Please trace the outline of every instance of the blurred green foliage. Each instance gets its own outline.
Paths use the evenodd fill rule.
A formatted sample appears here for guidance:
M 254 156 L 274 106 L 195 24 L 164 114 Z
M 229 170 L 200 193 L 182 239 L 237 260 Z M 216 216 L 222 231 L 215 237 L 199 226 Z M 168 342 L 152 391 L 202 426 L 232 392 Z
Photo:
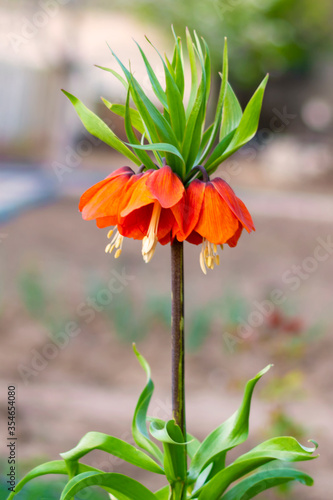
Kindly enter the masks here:
M 16 496 L 17 500 L 59 500 L 62 491 L 66 483 L 65 481 L 61 480 L 56 481 L 44 480 L 38 480 L 30 483 L 20 492 Z M 87 491 L 83 492 L 75 497 L 77 500 L 91 498 L 95 500 L 104 500 L 108 499 L 108 495 L 99 489 L 93 487 L 91 488 L 89 497 L 87 497 Z M 5 477 L 0 477 L 0 497 L 4 499 L 7 497 L 8 493 Z
M 178 35 L 184 35 L 185 26 L 195 30 L 206 39 L 211 50 L 215 70 L 220 70 L 224 36 L 227 36 L 229 41 L 231 79 L 240 87 L 252 87 L 265 72 L 281 77 L 287 73 L 303 75 L 311 70 L 319 57 L 332 49 L 332 25 L 333 5 L 332 0 L 321 0 L 317 2 L 309 0 L 210 0 L 203 2 L 199 0 L 165 0 L 161 2 L 150 0 L 114 0 L 112 7 L 139 15 L 145 22 L 149 21 L 169 33 L 171 23 L 175 28 Z M 99 4 L 110 8 L 110 2 L 100 0 Z

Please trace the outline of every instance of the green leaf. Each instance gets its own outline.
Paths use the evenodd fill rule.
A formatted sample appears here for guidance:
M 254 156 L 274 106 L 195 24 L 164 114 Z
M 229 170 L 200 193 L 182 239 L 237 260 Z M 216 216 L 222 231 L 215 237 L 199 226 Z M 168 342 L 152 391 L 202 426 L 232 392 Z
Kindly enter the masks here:
M 147 383 L 139 398 L 134 414 L 132 424 L 132 434 L 136 444 L 150 453 L 161 463 L 163 463 L 163 454 L 157 445 L 150 439 L 146 424 L 148 407 L 154 390 L 154 385 L 151 379 L 150 368 L 146 360 L 137 350 L 135 345 L 133 345 L 133 350 L 146 374 L 147 379 Z
M 167 121 L 153 103 L 148 98 L 139 84 L 132 74 L 126 68 L 121 62 L 116 55 L 112 52 L 113 55 L 116 59 L 123 70 L 129 84 L 134 102 L 150 134 L 156 131 L 160 140 L 170 143 L 177 147 L 178 142 L 172 129 Z M 154 139 L 152 135 L 152 142 L 156 142 L 156 134 Z
M 277 468 L 279 469 L 267 470 L 254 474 L 240 482 L 224 495 L 221 500 L 249 500 L 257 495 L 261 492 L 278 485 L 284 484 L 291 481 L 296 480 L 305 485 L 312 486 L 313 480 L 310 476 L 301 471 L 287 468 Z
M 134 144 L 140 146 L 140 143 L 135 134 L 132 128 L 130 111 L 129 104 L 129 100 L 130 94 L 128 90 L 125 108 L 125 130 L 129 141 Z M 151 169 L 156 169 L 155 165 L 149 156 L 145 151 L 138 148 L 137 155 L 145 166 L 146 168 Z
M 98 68 L 111 73 L 120 81 L 127 91 L 128 89 L 128 84 L 124 78 L 118 73 L 114 70 L 110 68 L 105 67 L 97 65 L 95 66 L 98 67 Z
M 142 150 L 161 151 L 167 153 L 167 152 L 171 154 L 175 155 L 181 159 L 182 160 L 182 164 L 185 165 L 184 160 L 181 154 L 178 150 L 178 149 L 171 145 L 167 143 L 159 143 L 157 144 L 156 143 L 152 144 L 143 145 L 137 144 L 127 144 L 129 145 L 134 149 Z
M 225 452 L 244 442 L 248 438 L 250 408 L 253 391 L 257 383 L 264 374 L 270 369 L 271 365 L 269 365 L 257 374 L 254 378 L 247 382 L 245 389 L 242 403 L 239 409 L 226 421 L 219 426 L 210 434 L 204 440 L 193 458 L 189 472 L 189 476 L 190 480 L 195 481 L 200 472 L 212 462 L 216 462 L 220 457 L 225 455 Z
M 268 74 L 262 82 L 252 97 L 245 109 L 239 124 L 228 146 L 222 155 L 215 159 L 214 155 L 215 149 L 212 155 L 207 161 L 205 166 L 208 173 L 214 172 L 221 162 L 230 156 L 253 138 L 257 130 L 258 126 L 262 102 L 266 85 L 268 80 Z
M 192 435 L 188 433 L 186 434 L 187 438 L 187 452 L 190 458 L 192 459 L 199 448 L 201 444 L 199 440 Z
M 316 458 L 313 454 L 316 448 L 308 448 L 301 446 L 293 437 L 278 437 L 266 441 L 240 457 L 227 467 L 219 472 L 204 486 L 199 491 L 199 500 L 220 500 L 221 496 L 232 483 L 261 466 L 266 464 L 274 460 L 278 460 L 290 462 L 310 460 Z
M 107 487 L 109 492 L 120 500 L 134 500 L 138 499 L 151 500 L 156 500 L 156 496 L 139 482 L 122 474 L 116 473 L 109 473 L 88 472 L 77 475 L 69 481 L 65 487 L 59 500 L 73 500 L 75 494 L 90 486 L 94 486 Z
M 175 80 L 175 73 L 172 74 L 168 68 L 159 52 L 149 40 L 147 39 L 159 56 L 163 65 L 165 74 L 166 86 L 166 96 L 168 104 L 168 108 L 167 109 L 170 117 L 171 125 L 180 145 L 183 139 L 185 125 L 185 113 L 181 94 Z
M 222 117 L 222 122 L 220 132 L 220 140 L 238 127 L 242 117 L 242 109 L 236 96 L 232 88 L 228 82 L 228 84 L 223 108 Z
M 29 472 L 15 487 L 15 492 L 13 492 L 8 496 L 7 500 L 10 500 L 14 498 L 16 494 L 20 492 L 25 485 L 30 481 L 36 478 L 41 476 L 50 474 L 63 475 L 68 475 L 68 469 L 65 462 L 62 460 L 58 460 L 45 463 L 36 467 Z M 78 473 L 86 472 L 88 471 L 101 472 L 99 470 L 84 464 L 78 464 Z
M 131 122 L 133 126 L 140 134 L 144 134 L 145 130 L 142 120 L 140 115 L 136 109 L 130 108 L 130 114 Z M 120 104 L 114 104 L 102 97 L 101 99 L 108 109 L 117 115 L 123 118 L 125 118 L 125 106 Z
M 169 500 L 170 496 L 170 486 L 168 485 L 155 492 L 155 496 L 157 500 Z
M 144 62 L 148 75 L 150 81 L 154 92 L 156 96 L 159 100 L 160 101 L 164 108 L 168 109 L 167 95 L 166 94 L 156 76 L 145 54 L 138 43 L 136 42 L 135 42 L 138 47 Z
M 150 427 L 150 432 L 154 438 L 162 442 L 164 451 L 164 465 L 165 473 L 170 484 L 180 481 L 184 481 L 186 477 L 186 449 L 183 436 L 180 427 L 176 424 L 174 420 L 170 420 L 167 422 L 154 418 L 150 418 L 151 422 Z
M 137 165 L 141 164 L 140 160 L 133 154 L 104 122 L 95 114 L 91 111 L 77 98 L 64 90 L 62 91 L 68 98 L 71 101 L 83 124 L 89 133 L 98 138 L 125 156 Z
M 228 60 L 227 41 L 225 37 L 224 53 L 223 56 L 223 65 L 221 86 L 220 89 L 213 127 L 208 141 L 205 149 L 202 154 L 198 160 L 198 163 L 201 164 L 209 153 L 213 145 L 218 133 L 222 118 L 222 108 L 224 108 L 224 103 L 227 91 L 228 77 Z
M 196 98 L 198 87 L 198 77 L 196 61 L 194 46 L 190 33 L 186 26 L 186 37 L 188 53 L 190 63 L 191 73 L 191 88 L 190 92 L 189 101 L 186 110 L 186 119 L 188 120 L 194 104 Z
M 182 50 L 182 46 L 181 37 L 177 36 L 172 25 L 172 31 L 174 36 L 175 42 L 175 53 L 174 51 L 175 59 L 173 62 L 173 66 L 175 75 L 175 80 L 180 93 L 183 100 L 184 94 L 185 85 L 184 68 L 184 64 Z
M 163 469 L 149 456 L 142 451 L 137 449 L 132 445 L 118 438 L 98 432 L 89 432 L 80 440 L 76 447 L 69 451 L 60 454 L 65 461 L 76 461 L 91 451 L 97 449 L 108 453 L 136 466 L 155 473 L 164 474 Z

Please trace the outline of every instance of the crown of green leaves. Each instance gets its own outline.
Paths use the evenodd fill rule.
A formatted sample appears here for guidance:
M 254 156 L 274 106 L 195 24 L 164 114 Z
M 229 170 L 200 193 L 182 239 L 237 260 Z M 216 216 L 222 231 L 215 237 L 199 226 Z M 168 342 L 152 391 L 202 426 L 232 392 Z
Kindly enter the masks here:
M 81 120 L 88 131 L 139 166 L 143 164 L 148 169 L 156 169 L 156 164 L 147 152 L 152 151 L 158 166 L 162 166 L 162 158 L 166 157 L 166 162 L 183 181 L 188 181 L 195 173 L 190 171 L 198 164 L 203 165 L 209 174 L 213 173 L 223 161 L 252 139 L 257 131 L 263 96 L 268 77 L 267 75 L 257 89 L 243 112 L 238 100 L 228 80 L 228 65 L 227 42 L 225 38 L 220 89 L 213 123 L 206 125 L 208 103 L 211 92 L 211 59 L 207 43 L 194 32 L 194 42 L 187 28 L 186 33 L 186 41 L 191 73 L 191 87 L 188 102 L 184 104 L 185 75 L 182 42 L 173 30 L 175 42 L 172 59 L 164 58 L 158 53 L 163 65 L 165 76 L 165 89 L 161 84 L 141 47 L 137 44 L 145 65 L 152 88 L 160 104 L 158 107 L 149 99 L 130 69 L 126 68 L 113 51 L 110 49 L 122 70 L 124 77 L 111 68 L 98 67 L 113 74 L 122 84 L 127 91 L 126 105 L 110 103 L 107 99 L 101 98 L 107 108 L 117 115 L 123 117 L 128 143 L 123 142 L 100 118 L 87 108 L 79 99 L 67 92 L 63 91 L 73 104 Z M 136 108 L 130 106 L 131 98 Z

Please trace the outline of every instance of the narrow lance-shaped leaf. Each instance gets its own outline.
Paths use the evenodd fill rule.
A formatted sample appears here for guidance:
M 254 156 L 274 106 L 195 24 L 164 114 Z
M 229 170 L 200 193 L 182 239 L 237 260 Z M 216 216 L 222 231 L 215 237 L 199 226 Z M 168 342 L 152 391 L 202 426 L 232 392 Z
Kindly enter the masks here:
M 149 456 L 142 451 L 137 449 L 132 445 L 118 438 L 98 432 L 89 432 L 80 440 L 76 447 L 69 451 L 60 454 L 65 461 L 77 461 L 84 456 L 93 450 L 97 449 L 106 452 L 138 467 L 160 474 L 164 474 L 163 469 Z
M 230 465 L 216 474 L 208 483 L 199 490 L 199 500 L 220 500 L 221 496 L 232 483 L 261 466 L 266 464 L 274 460 L 278 460 L 290 462 L 310 460 L 316 458 L 313 454 L 316 448 L 307 448 L 302 446 L 293 437 L 280 437 L 268 440 L 262 443 L 237 459 Z
M 68 475 L 68 470 L 66 464 L 63 460 L 58 460 L 45 463 L 34 468 L 15 486 L 15 492 L 13 492 L 8 496 L 7 500 L 12 500 L 23 488 L 26 484 L 35 478 L 50 474 L 61 475 Z M 102 472 L 102 471 L 84 464 L 78 464 L 77 473 L 81 473 L 89 471 Z
M 172 30 L 175 41 L 175 61 L 174 59 L 173 64 L 175 75 L 175 80 L 180 93 L 183 100 L 184 94 L 185 83 L 184 70 L 184 65 L 182 49 L 182 45 L 181 38 L 177 36 L 174 30 L 174 28 L 172 25 Z
M 189 472 L 189 478 L 194 481 L 202 469 L 207 467 L 210 462 L 218 460 L 219 456 L 234 447 L 244 442 L 248 438 L 250 408 L 253 391 L 257 383 L 264 374 L 270 369 L 271 365 L 269 365 L 254 377 L 254 378 L 247 382 L 245 389 L 242 403 L 239 409 L 227 420 L 218 427 L 210 434 L 204 440 L 193 458 Z
M 130 110 L 129 103 L 129 99 L 130 95 L 128 90 L 125 108 L 125 130 L 129 141 L 136 145 L 140 145 L 140 142 L 136 136 L 132 128 Z M 149 169 L 154 169 L 157 168 L 149 156 L 145 151 L 141 149 L 137 149 L 137 155 L 145 166 Z
M 144 52 L 140 46 L 137 42 L 135 42 L 140 52 L 144 62 L 147 72 L 150 81 L 154 92 L 156 96 L 157 97 L 164 108 L 168 109 L 168 105 L 167 98 L 166 94 L 162 87 L 153 70 Z
M 184 164 L 184 160 L 180 152 L 173 146 L 167 143 L 153 143 L 155 144 L 150 144 L 144 145 L 140 144 L 128 144 L 134 149 L 143 150 L 150 151 L 148 150 L 155 151 L 159 151 L 167 153 L 169 153 L 176 156 L 181 160 L 183 166 Z
M 128 90 L 128 84 L 124 78 L 117 72 L 114 70 L 110 68 L 105 67 L 97 65 L 95 66 L 104 71 L 110 72 L 112 74 L 120 81 L 126 90 Z
M 138 400 L 135 410 L 132 423 L 132 434 L 136 444 L 150 453 L 163 464 L 163 454 L 157 445 L 150 439 L 147 428 L 147 412 L 154 389 L 154 385 L 151 379 L 150 372 L 150 368 L 147 362 L 141 354 L 136 349 L 135 345 L 133 345 L 133 350 L 146 374 L 147 379 L 147 383 Z
M 206 169 L 209 174 L 215 171 L 219 164 L 239 149 L 253 138 L 257 130 L 258 126 L 260 113 L 264 92 L 268 79 L 268 74 L 258 88 L 246 107 L 244 111 L 243 115 L 230 143 L 222 155 L 216 158 L 215 149 L 205 165 Z
M 185 125 L 185 113 L 181 94 L 175 80 L 175 76 L 174 72 L 171 73 L 159 52 L 153 44 L 147 39 L 159 56 L 163 65 L 165 74 L 166 86 L 166 94 L 168 105 L 168 111 L 170 118 L 171 124 L 180 145 L 183 138 Z
M 298 481 L 303 484 L 309 486 L 313 486 L 313 479 L 304 472 L 288 468 L 276 468 L 278 469 L 265 470 L 252 475 L 248 477 L 240 482 L 226 493 L 223 496 L 221 500 L 249 500 L 264 491 L 273 487 L 293 481 Z
M 60 500 L 72 500 L 77 493 L 88 487 L 93 486 L 107 487 L 109 492 L 119 500 L 132 500 L 136 499 L 153 500 L 157 500 L 154 494 L 139 482 L 125 475 L 117 473 L 107 473 L 87 472 L 75 476 L 65 487 L 61 495 Z
M 121 153 L 137 165 L 141 164 L 139 158 L 132 153 L 105 123 L 95 114 L 86 107 L 81 101 L 71 94 L 63 90 L 63 93 L 67 96 L 74 106 L 77 113 L 87 131 Z
M 144 134 L 145 130 L 142 120 L 140 115 L 136 109 L 130 108 L 130 114 L 131 122 L 133 126 L 140 134 Z M 125 118 L 125 106 L 121 104 L 115 104 L 110 102 L 106 99 L 102 97 L 101 99 L 105 105 L 110 111 L 123 118 Z
M 122 69 L 130 86 L 134 102 L 143 120 L 148 128 L 149 132 L 152 136 L 153 142 L 156 142 L 156 136 L 153 139 L 154 131 L 157 131 L 159 139 L 157 137 L 157 140 L 161 140 L 177 146 L 177 140 L 173 131 L 169 124 L 154 104 L 150 101 L 137 81 L 131 73 L 122 63 L 113 51 L 111 51 Z
M 237 128 L 241 120 L 242 116 L 242 109 L 236 96 L 232 88 L 228 82 L 224 103 L 222 115 L 222 122 L 220 132 L 220 140 L 229 134 L 229 133 Z
M 198 78 L 196 61 L 195 52 L 192 39 L 188 28 L 186 28 L 186 37 L 188 53 L 190 63 L 191 75 L 191 88 L 190 92 L 189 101 L 186 110 L 186 119 L 188 120 L 194 104 L 196 98 L 198 87 Z
M 203 152 L 198 159 L 198 163 L 201 164 L 205 159 L 209 153 L 213 145 L 219 130 L 222 118 L 222 107 L 223 107 L 227 91 L 228 77 L 228 58 L 227 43 L 227 39 L 225 38 L 224 50 L 223 57 L 223 64 L 221 85 L 219 95 L 215 116 L 214 124 L 209 139 L 205 148 Z
M 182 151 L 186 164 L 186 169 L 187 173 L 192 167 L 200 147 L 205 111 L 206 79 L 206 72 L 203 60 L 199 57 L 200 65 L 201 63 L 202 73 L 201 80 L 197 94 L 197 96 L 190 115 L 187 121 L 182 147 Z

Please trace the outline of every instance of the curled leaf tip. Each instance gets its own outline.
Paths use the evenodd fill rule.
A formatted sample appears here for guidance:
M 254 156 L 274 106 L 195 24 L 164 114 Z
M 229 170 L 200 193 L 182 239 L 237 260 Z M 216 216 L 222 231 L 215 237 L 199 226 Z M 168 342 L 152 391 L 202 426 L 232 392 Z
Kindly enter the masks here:
M 312 439 L 310 439 L 307 441 L 315 445 L 314 451 L 318 448 L 319 444 L 314 440 Z

